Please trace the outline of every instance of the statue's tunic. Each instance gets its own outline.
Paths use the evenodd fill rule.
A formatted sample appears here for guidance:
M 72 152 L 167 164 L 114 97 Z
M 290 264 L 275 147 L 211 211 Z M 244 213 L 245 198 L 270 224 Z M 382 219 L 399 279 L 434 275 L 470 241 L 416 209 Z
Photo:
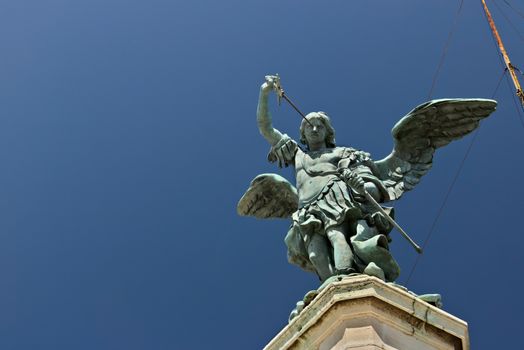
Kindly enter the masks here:
M 293 224 L 286 238 L 289 260 L 307 270 L 314 270 L 309 260 L 307 250 L 312 235 L 319 234 L 324 236 L 331 227 L 346 225 L 353 227 L 348 231 L 354 233 L 352 237 L 346 237 L 351 244 L 356 255 L 356 264 L 363 270 L 370 261 L 378 262 L 378 266 L 382 268 L 386 274 L 388 280 L 393 280 L 398 276 L 399 268 L 388 251 L 388 239 L 385 235 L 390 231 L 391 227 L 382 232 L 366 230 L 359 230 L 358 223 L 364 221 L 372 226 L 374 221 L 372 215 L 378 211 L 367 203 L 363 197 L 351 189 L 341 177 L 341 169 L 349 169 L 357 173 L 367 182 L 373 182 L 386 199 L 387 191 L 381 181 L 373 173 L 373 164 L 368 153 L 345 147 L 338 147 L 306 152 L 299 148 L 296 142 L 285 135 L 284 139 L 272 148 L 267 158 L 271 161 L 278 161 L 280 165 L 294 165 L 296 176 L 296 183 L 299 199 L 299 208 L 292 216 Z
M 293 216 L 294 222 L 299 225 L 300 229 L 304 235 L 315 233 L 325 234 L 328 229 L 334 226 L 340 226 L 346 221 L 350 220 L 354 221 L 363 218 L 363 214 L 359 204 L 355 199 L 355 195 L 344 181 L 340 177 L 339 164 L 343 159 L 348 161 L 354 153 L 352 149 L 338 147 L 307 153 L 297 149 L 294 159 L 299 199 L 299 209 Z

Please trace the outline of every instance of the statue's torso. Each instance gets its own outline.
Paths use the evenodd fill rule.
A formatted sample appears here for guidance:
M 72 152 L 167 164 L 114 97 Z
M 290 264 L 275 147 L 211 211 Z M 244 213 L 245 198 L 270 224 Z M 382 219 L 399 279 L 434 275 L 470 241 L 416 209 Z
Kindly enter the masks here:
M 338 164 L 341 159 L 344 152 L 344 148 L 331 148 L 318 151 L 309 152 L 297 151 L 295 158 L 296 182 L 299 198 L 299 205 L 302 206 L 315 200 L 325 186 L 332 180 L 338 178 Z

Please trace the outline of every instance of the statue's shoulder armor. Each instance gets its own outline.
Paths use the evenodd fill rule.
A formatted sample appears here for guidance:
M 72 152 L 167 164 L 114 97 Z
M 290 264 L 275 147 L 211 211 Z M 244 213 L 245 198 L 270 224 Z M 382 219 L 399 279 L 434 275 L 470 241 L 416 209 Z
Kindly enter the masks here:
M 268 154 L 268 161 L 273 162 L 278 162 L 279 167 L 285 166 L 294 165 L 294 161 L 296 153 L 299 149 L 297 142 L 291 138 L 286 134 L 284 134 L 278 143 L 272 146 Z

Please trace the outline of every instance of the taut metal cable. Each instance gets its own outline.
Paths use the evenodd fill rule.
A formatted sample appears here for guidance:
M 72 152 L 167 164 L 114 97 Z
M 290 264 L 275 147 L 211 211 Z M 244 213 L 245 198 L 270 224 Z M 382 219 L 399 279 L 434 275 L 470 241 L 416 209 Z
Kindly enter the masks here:
M 428 95 L 428 99 L 431 99 L 436 82 L 439 74 L 442 67 L 452 38 L 458 22 L 459 17 L 463 7 L 463 0 L 461 0 L 458 8 L 451 28 L 444 46 L 442 54 L 433 78 L 431 87 Z M 428 243 L 439 219 L 447 202 L 447 200 L 453 188 L 455 183 L 459 176 L 463 165 L 469 154 L 470 149 L 473 143 L 471 143 L 469 148 L 456 174 L 454 179 L 451 184 L 446 195 L 425 239 L 422 246 L 422 250 L 424 250 Z M 420 259 L 422 255 L 417 255 L 416 260 L 412 267 L 405 284 L 407 286 Z
M 447 203 L 449 197 L 461 173 L 465 163 L 468 158 L 474 144 L 477 138 L 480 128 L 479 126 L 475 131 L 468 147 L 465 154 L 449 187 L 447 191 L 443 201 L 431 226 L 427 236 L 425 240 L 422 245 L 422 250 L 426 250 L 425 249 L 436 227 L 437 223 L 441 216 Z M 406 280 L 405 285 L 407 287 L 422 255 L 418 255 L 414 263 Z M 502 81 L 503 77 L 506 75 L 507 69 L 504 69 L 502 74 L 499 79 L 495 89 L 491 96 L 491 100 L 495 97 Z
M 503 1 L 506 3 L 507 7 L 508 6 L 516 13 L 523 18 L 524 18 L 524 13 L 520 11 L 515 8 L 506 0 Z
M 504 12 L 497 2 L 496 1 L 492 1 L 493 3 L 497 8 L 501 14 L 506 20 L 510 25 L 514 31 L 515 31 L 522 41 L 524 41 L 524 36 Z
M 465 163 L 477 138 L 480 128 L 478 128 L 474 133 L 470 143 L 455 175 L 450 185 L 442 203 L 437 213 L 437 215 L 431 226 L 425 241 L 423 242 L 422 249 L 425 249 L 440 217 L 447 203 L 448 198 L 454 187 L 456 182 L 458 179 Z M 504 76 L 506 76 L 508 85 L 511 91 L 511 86 L 508 75 L 505 75 L 508 69 L 505 65 L 502 57 L 498 54 L 499 61 L 503 70 L 503 72 L 496 86 L 491 98 L 495 97 Z M 422 256 L 418 255 L 406 280 L 405 285 L 407 287 L 416 268 L 421 257 Z M 514 94 L 512 94 L 519 119 L 524 128 L 524 122 L 521 117 L 517 102 Z M 492 32 L 491 35 L 495 48 L 498 53 L 498 45 Z M 487 21 L 488 19 L 486 13 L 485 14 Z
M 428 95 L 428 99 L 431 99 L 436 82 L 439 74 L 444 62 L 449 46 L 459 18 L 461 11 L 463 7 L 463 0 L 461 0 L 452 25 L 445 44 L 443 50 L 439 63 L 433 77 L 432 83 Z

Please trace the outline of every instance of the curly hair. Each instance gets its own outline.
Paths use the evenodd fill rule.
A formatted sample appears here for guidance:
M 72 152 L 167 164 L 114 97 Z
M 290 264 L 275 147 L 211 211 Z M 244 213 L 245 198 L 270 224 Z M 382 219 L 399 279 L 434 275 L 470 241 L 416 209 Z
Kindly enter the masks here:
M 313 120 L 317 119 L 321 121 L 324 126 L 326 130 L 326 137 L 325 141 L 328 148 L 332 148 L 336 147 L 335 138 L 335 131 L 331 124 L 329 116 L 323 110 L 318 112 L 313 112 L 309 113 L 306 117 L 307 120 Z M 307 140 L 305 134 L 306 123 L 307 123 L 305 119 L 303 119 L 300 128 L 300 142 L 305 145 L 309 150 L 309 145 L 307 144 Z

